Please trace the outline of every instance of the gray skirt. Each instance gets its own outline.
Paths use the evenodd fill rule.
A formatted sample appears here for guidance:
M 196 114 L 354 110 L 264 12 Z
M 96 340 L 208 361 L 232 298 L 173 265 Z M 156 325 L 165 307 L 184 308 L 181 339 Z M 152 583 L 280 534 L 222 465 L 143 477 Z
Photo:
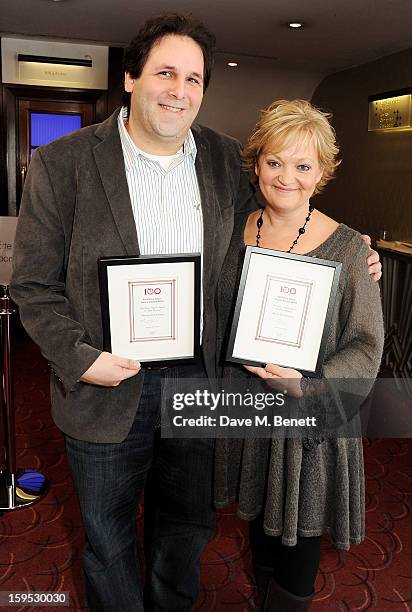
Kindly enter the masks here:
M 245 520 L 252 520 L 264 511 L 264 530 L 268 535 L 281 536 L 283 544 L 291 546 L 296 545 L 298 535 L 307 537 L 328 534 L 337 548 L 347 550 L 351 544 L 359 544 L 365 537 L 365 509 L 363 451 L 362 440 L 358 438 L 338 438 L 326 440 L 307 451 L 300 439 L 246 439 L 216 440 L 215 480 L 215 505 L 219 508 L 238 501 L 238 515 Z

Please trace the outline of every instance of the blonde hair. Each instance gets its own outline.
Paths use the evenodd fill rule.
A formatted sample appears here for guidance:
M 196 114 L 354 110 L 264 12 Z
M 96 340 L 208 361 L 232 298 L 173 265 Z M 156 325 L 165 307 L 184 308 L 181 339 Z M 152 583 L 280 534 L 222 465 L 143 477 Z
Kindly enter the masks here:
M 322 112 L 306 100 L 275 100 L 268 108 L 261 111 L 259 119 L 242 153 L 243 165 L 250 175 L 253 184 L 258 184 L 258 179 L 255 173 L 255 166 L 261 154 L 269 151 L 275 154 L 303 139 L 314 144 L 323 173 L 321 178 L 315 189 L 314 194 L 319 193 L 330 180 L 334 177 L 335 171 L 340 162 L 337 157 L 339 151 L 334 130 L 330 123 L 331 114 Z

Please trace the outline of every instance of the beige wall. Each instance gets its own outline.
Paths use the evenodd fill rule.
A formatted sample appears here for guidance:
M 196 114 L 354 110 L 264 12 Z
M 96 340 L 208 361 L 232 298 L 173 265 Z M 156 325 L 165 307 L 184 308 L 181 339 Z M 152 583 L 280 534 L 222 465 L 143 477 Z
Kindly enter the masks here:
M 316 73 L 283 70 L 275 60 L 270 60 L 247 57 L 242 57 L 236 60 L 240 63 L 237 68 L 228 68 L 226 63 L 234 58 L 218 53 L 216 59 L 211 81 L 198 117 L 198 122 L 202 124 L 235 137 L 244 143 L 257 119 L 258 111 L 266 106 L 275 99 L 284 97 L 288 98 L 295 97 L 310 99 L 322 76 Z
M 334 218 L 375 236 L 384 228 L 389 230 L 393 239 L 412 240 L 412 131 L 389 133 L 368 132 L 368 96 L 375 94 L 412 86 L 412 48 L 386 57 L 373 62 L 326 77 L 319 85 L 313 96 L 313 103 L 334 113 L 333 121 L 341 147 L 342 163 L 338 171 L 338 176 L 316 200 L 316 205 Z

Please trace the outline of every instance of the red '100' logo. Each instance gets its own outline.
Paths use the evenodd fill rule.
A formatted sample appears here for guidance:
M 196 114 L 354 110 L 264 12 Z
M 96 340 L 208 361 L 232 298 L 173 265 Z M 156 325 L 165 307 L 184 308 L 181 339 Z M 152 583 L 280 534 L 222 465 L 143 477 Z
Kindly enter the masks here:
M 147 295 L 157 295 L 161 294 L 161 289 L 157 287 L 158 288 L 147 288 L 144 290 L 144 294 Z
M 281 286 L 280 290 L 284 293 L 289 293 L 293 295 L 296 294 L 296 289 L 292 287 L 293 288 L 290 288 L 286 286 Z

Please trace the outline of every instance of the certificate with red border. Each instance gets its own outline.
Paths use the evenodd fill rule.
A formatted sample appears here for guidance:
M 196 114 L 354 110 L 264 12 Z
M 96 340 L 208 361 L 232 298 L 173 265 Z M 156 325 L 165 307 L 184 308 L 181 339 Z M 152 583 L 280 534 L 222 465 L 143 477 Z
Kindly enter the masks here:
M 99 272 L 100 280 L 104 342 L 105 349 L 119 356 L 133 358 L 146 365 L 167 366 L 185 363 L 191 363 L 198 359 L 200 350 L 200 254 L 191 254 L 130 257 L 108 257 L 99 259 Z
M 228 345 L 227 360 L 248 365 L 264 365 L 271 363 L 296 369 L 308 376 L 320 376 L 328 334 L 335 303 L 341 264 L 337 262 L 254 247 L 247 246 Z
M 176 300 L 177 278 L 170 279 L 138 280 L 129 281 L 129 308 L 130 342 L 150 342 L 176 340 L 176 322 L 177 310 Z
M 288 346 L 301 347 L 304 334 L 314 281 L 306 281 L 284 276 L 267 274 L 265 288 L 259 315 L 258 326 L 255 337 L 256 341 L 264 341 Z

